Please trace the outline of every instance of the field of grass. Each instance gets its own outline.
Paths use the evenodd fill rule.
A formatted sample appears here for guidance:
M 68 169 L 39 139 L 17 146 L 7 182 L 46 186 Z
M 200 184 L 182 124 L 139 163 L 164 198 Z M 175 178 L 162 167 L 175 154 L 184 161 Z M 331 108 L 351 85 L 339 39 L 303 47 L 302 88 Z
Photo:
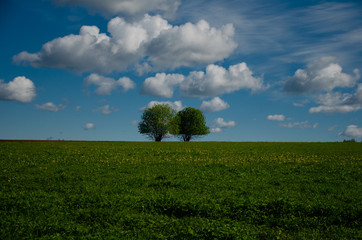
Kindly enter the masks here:
M 362 143 L 263 143 L 167 142 L 157 143 L 145 142 L 0 142 L 0 238 L 5 240 L 14 239 L 362 239 Z

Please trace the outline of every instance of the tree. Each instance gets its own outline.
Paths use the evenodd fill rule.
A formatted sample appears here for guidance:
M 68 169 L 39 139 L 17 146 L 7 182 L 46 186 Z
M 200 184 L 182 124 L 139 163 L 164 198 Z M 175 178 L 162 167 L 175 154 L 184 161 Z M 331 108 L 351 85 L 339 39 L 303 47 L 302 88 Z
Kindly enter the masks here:
M 194 108 L 188 107 L 178 112 L 175 118 L 175 123 L 177 126 L 176 130 L 171 133 L 181 136 L 179 137 L 184 141 L 190 141 L 192 138 L 197 137 L 202 135 L 206 135 L 210 133 L 209 127 L 207 125 L 206 127 L 206 122 L 205 118 L 203 114 L 200 110 Z
M 174 124 L 174 119 L 176 111 L 166 104 L 157 104 L 150 108 L 146 108 L 142 116 L 142 119 L 138 126 L 139 132 L 146 135 L 151 139 L 157 142 L 161 141 L 164 138 L 171 132 L 177 132 L 176 128 Z

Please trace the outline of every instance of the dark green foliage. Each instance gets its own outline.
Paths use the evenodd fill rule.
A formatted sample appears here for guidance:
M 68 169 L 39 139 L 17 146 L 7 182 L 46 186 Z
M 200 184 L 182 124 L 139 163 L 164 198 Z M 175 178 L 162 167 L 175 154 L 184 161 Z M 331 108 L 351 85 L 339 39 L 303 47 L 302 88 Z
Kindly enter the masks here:
M 7 239 L 361 239 L 362 209 L 362 173 L 362 149 L 359 143 L 352 144 L 336 143 L 223 143 L 205 142 L 184 143 L 166 142 L 160 145 L 155 143 L 100 142 L 0 142 L 0 239 Z
M 185 141 L 190 141 L 192 138 L 204 135 L 206 135 L 210 133 L 209 128 L 210 127 L 206 126 L 206 121 L 204 116 L 202 112 L 198 109 L 197 109 L 189 107 L 178 112 L 176 116 L 176 122 L 178 126 L 177 132 L 175 134 L 179 135 L 182 140 Z
M 169 105 L 165 104 L 157 104 L 152 107 L 145 110 L 142 116 L 142 120 L 138 126 L 139 131 L 141 134 L 145 134 L 151 139 L 157 142 L 161 141 L 165 137 L 166 137 L 173 128 L 173 120 L 175 116 L 176 111 L 172 109 Z

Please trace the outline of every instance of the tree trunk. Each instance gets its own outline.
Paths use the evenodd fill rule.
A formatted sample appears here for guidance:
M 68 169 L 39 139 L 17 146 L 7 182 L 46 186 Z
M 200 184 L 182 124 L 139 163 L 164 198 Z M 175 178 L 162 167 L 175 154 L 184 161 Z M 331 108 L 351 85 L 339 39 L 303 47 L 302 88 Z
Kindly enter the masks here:
M 191 140 L 192 136 L 193 135 L 185 135 L 184 134 L 183 139 L 185 142 L 189 142 Z
M 155 136 L 155 142 L 161 142 L 162 138 L 162 135 L 159 135 Z

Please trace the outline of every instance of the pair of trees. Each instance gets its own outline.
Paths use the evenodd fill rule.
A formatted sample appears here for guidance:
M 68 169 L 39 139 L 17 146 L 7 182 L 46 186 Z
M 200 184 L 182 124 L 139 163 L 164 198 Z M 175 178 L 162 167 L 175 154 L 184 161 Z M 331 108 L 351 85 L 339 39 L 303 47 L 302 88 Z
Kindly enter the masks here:
M 150 108 L 146 108 L 142 116 L 142 119 L 138 126 L 139 132 L 146 135 L 150 138 L 155 141 L 160 141 L 164 138 L 170 135 L 176 135 L 180 137 L 183 141 L 189 141 L 193 138 L 199 136 L 206 135 L 210 132 L 209 128 L 206 124 L 205 118 L 203 114 L 200 110 L 193 108 L 189 107 L 182 110 L 176 113 L 176 111 L 166 104 L 157 104 Z

